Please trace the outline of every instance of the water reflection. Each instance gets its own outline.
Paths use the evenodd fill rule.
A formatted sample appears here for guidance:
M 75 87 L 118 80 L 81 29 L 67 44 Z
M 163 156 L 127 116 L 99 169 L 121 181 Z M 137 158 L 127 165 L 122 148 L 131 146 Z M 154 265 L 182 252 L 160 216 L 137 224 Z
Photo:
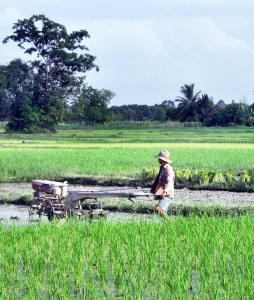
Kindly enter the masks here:
M 17 205 L 3 204 L 5 205 L 0 205 L 0 220 L 3 225 L 10 225 L 14 223 L 18 225 L 26 225 L 30 223 L 29 218 L 29 206 L 21 205 Z M 114 212 L 107 212 L 107 221 L 112 222 L 116 221 L 117 222 L 129 221 L 136 220 L 134 221 L 155 222 L 161 222 L 161 218 L 154 214 L 142 214 L 134 213 Z M 45 222 L 48 222 L 47 216 L 43 216 L 41 220 Z
M 0 219 L 2 224 L 8 224 L 17 223 L 21 225 L 23 224 L 27 224 L 29 220 L 29 208 L 28 206 L 20 205 L 12 205 L 2 204 L 4 205 L 0 205 Z

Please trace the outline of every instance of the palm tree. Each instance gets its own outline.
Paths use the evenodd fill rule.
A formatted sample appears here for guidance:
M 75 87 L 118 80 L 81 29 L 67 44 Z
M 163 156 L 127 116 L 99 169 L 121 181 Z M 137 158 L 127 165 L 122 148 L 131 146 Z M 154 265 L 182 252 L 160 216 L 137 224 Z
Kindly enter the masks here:
M 210 121 L 212 114 L 212 110 L 214 106 L 214 103 L 212 98 L 208 98 L 210 97 L 206 94 L 202 94 L 199 98 L 197 102 L 198 106 L 199 121 L 203 123 L 206 123 Z
M 185 84 L 181 86 L 180 91 L 183 95 L 184 96 L 179 96 L 174 100 L 179 103 L 177 108 L 179 109 L 178 117 L 179 121 L 199 121 L 198 114 L 198 104 L 197 104 L 201 91 L 195 94 L 194 92 L 194 88 L 195 84 L 193 83 L 189 85 Z

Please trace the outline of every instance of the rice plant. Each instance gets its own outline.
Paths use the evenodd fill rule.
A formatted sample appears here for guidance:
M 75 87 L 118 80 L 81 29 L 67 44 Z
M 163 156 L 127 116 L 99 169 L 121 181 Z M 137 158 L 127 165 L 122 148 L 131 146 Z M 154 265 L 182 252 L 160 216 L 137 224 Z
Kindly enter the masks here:
M 70 221 L 65 223 L 39 224 L 22 227 L 13 226 L 9 227 L 0 226 L 0 299 L 140 299 L 252 299 L 254 295 L 253 289 L 254 277 L 253 263 L 254 259 L 253 216 L 249 215 L 238 217 L 221 218 L 217 217 L 198 217 L 191 215 L 188 219 L 177 216 L 166 222 L 146 222 L 142 221 L 114 222 L 99 221 L 94 223 Z

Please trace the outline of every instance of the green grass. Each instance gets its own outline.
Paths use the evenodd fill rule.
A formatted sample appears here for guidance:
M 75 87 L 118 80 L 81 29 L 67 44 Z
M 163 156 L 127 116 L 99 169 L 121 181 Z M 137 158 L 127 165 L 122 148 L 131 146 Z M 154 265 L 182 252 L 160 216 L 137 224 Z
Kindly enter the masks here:
M 184 144 L 142 144 L 134 145 L 130 143 L 126 143 L 122 145 L 104 144 L 81 144 L 77 147 L 70 143 L 65 143 L 63 148 L 58 145 L 48 148 L 44 142 L 40 147 L 32 148 L 19 146 L 15 148 L 4 148 L 0 149 L 1 154 L 0 161 L 0 178 L 4 181 L 8 182 L 12 178 L 18 181 L 26 181 L 35 177 L 54 179 L 53 178 L 87 176 L 125 176 L 134 178 L 140 175 L 143 168 L 158 168 L 158 163 L 154 156 L 158 153 L 161 148 L 169 149 L 173 161 L 172 165 L 175 169 L 186 170 L 231 171 L 233 172 L 242 169 L 253 169 L 254 165 L 254 145 L 246 144 L 237 145 L 227 144 L 192 144 L 188 147 Z
M 93 130 L 59 130 L 56 134 L 28 135 L 11 134 L 13 135 L 0 134 L 0 182 L 27 182 L 34 178 L 55 179 L 83 177 L 102 177 L 106 178 L 117 177 L 139 178 L 143 169 L 158 169 L 158 162 L 154 157 L 161 149 L 165 148 L 169 150 L 173 161 L 172 165 L 175 170 L 219 171 L 236 173 L 245 169 L 250 170 L 254 168 L 254 128 L 233 128 L 152 128 L 148 130 Z
M 23 134 L 1 134 L 1 140 L 5 143 L 9 143 L 13 144 L 14 140 L 18 143 L 22 142 L 35 143 L 35 144 L 45 140 L 48 141 L 54 141 L 61 142 L 65 141 L 77 143 L 119 143 L 123 142 L 140 143 L 144 142 L 153 143 L 161 142 L 162 143 L 188 143 L 192 142 L 201 143 L 254 143 L 254 127 L 212 127 L 208 128 L 204 127 L 190 128 L 164 128 L 166 127 L 158 128 L 145 128 L 123 129 L 100 129 L 100 127 L 85 127 L 81 130 L 79 126 L 78 129 L 60 129 L 63 127 L 59 127 L 57 134 L 35 134 L 31 135 Z
M 254 298 L 253 289 L 254 276 L 253 261 L 253 233 L 254 227 L 253 216 L 248 215 L 241 217 L 230 217 L 226 218 L 210 217 L 199 218 L 194 216 L 188 218 L 176 217 L 167 222 L 154 222 L 150 223 L 133 221 L 109 223 L 102 221 L 95 223 L 83 223 L 70 221 L 63 224 L 56 222 L 52 224 L 40 224 L 23 227 L 12 226 L 7 228 L 0 227 L 0 299 L 7 299 L 157 299 L 250 299 Z

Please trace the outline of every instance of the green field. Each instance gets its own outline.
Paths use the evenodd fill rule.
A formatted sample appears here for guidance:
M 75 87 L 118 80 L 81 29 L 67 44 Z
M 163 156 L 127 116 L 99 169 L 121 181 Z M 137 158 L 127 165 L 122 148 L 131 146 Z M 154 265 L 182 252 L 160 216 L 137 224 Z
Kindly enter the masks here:
M 192 215 L 187 218 L 176 217 L 167 222 L 162 222 L 155 218 L 153 222 L 140 222 L 134 221 L 109 223 L 102 221 L 95 223 L 70 221 L 63 224 L 57 222 L 50 224 L 40 224 L 23 227 L 13 226 L 6 228 L 0 226 L 0 299 L 7 299 L 111 299 L 182 299 L 253 299 L 254 295 L 253 290 L 254 274 L 253 261 L 253 248 L 254 244 L 253 233 L 254 227 L 253 216 L 233 217 L 226 218 L 208 217 L 199 218 Z
M 56 134 L 29 135 L 0 133 L 0 167 L 1 171 L 0 182 L 28 182 L 34 179 L 75 180 L 75 178 L 96 178 L 101 182 L 110 180 L 116 184 L 126 177 L 125 185 L 129 180 L 139 180 L 142 176 L 144 169 L 155 174 L 158 168 L 158 162 L 154 157 L 163 147 L 170 151 L 174 169 L 179 171 L 204 172 L 228 172 L 235 176 L 239 176 L 242 171 L 249 172 L 249 178 L 246 182 L 252 182 L 252 171 L 254 167 L 254 128 L 243 127 L 221 128 L 161 128 L 109 129 L 88 128 L 80 129 L 65 129 L 60 127 Z
M 159 216 L 151 214 L 147 220 L 113 221 L 102 220 L 95 222 L 71 220 L 55 220 L 50 223 L 31 223 L 26 226 L 6 226 L 0 222 L 0 299 L 30 300 L 39 299 L 110 299 L 144 300 L 165 299 L 179 300 L 196 299 L 254 299 L 254 242 L 253 235 L 254 225 L 252 212 L 241 215 L 226 213 L 221 217 L 216 216 L 216 209 L 197 211 L 193 209 L 185 218 L 179 214 L 169 216 L 168 221 L 162 220 Z M 94 179 L 94 183 L 104 183 L 111 179 L 113 184 L 118 183 L 126 184 L 139 179 L 138 184 L 149 184 L 158 169 L 158 162 L 154 157 L 163 147 L 170 151 L 178 182 L 186 186 L 196 181 L 197 187 L 223 188 L 228 187 L 248 188 L 253 190 L 254 148 L 254 128 L 140 128 L 115 130 L 83 128 L 74 129 L 61 127 L 56 134 L 36 135 L 0 134 L 0 182 L 27 182 L 34 179 L 72 180 L 77 183 L 81 179 Z M 231 179 L 225 182 L 225 178 Z

